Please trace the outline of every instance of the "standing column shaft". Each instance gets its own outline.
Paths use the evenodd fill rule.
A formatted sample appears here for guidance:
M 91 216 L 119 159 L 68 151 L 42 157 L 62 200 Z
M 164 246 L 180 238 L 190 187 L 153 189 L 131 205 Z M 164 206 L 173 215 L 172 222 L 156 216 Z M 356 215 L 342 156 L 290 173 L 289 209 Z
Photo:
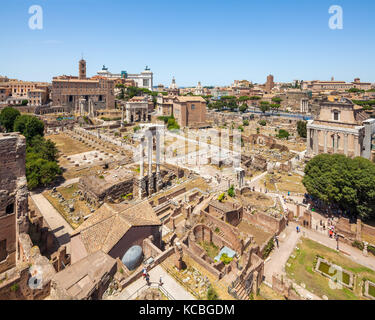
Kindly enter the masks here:
M 327 131 L 324 131 L 324 153 L 327 153 Z
M 140 179 L 143 179 L 144 173 L 144 156 L 143 158 L 144 150 L 144 140 L 142 140 L 140 146 Z
M 334 153 L 337 153 L 338 149 L 337 142 L 338 144 L 338 136 L 336 132 L 334 135 Z
M 160 147 L 161 141 L 160 137 L 160 133 L 157 129 L 156 134 L 156 172 L 159 173 L 160 173 L 160 151 L 161 145 Z
M 310 133 L 311 129 L 309 128 L 307 128 L 307 154 L 308 156 L 311 152 L 311 135 Z
M 153 139 L 152 135 L 151 135 L 148 140 L 148 176 L 151 177 L 152 175 L 152 159 L 153 143 Z
M 348 155 L 348 134 L 345 133 L 344 136 L 344 153 L 347 157 Z

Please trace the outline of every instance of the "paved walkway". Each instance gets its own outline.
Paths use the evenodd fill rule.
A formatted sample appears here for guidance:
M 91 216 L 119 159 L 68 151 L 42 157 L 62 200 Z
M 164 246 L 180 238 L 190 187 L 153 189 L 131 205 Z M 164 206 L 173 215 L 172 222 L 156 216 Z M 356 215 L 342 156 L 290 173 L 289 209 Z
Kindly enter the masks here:
M 268 283 L 272 283 L 272 275 L 275 273 L 280 274 L 284 274 L 284 267 L 297 244 L 297 243 L 302 233 L 297 234 L 294 228 L 290 223 L 283 232 L 278 236 L 279 242 L 279 248 L 275 247 L 275 248 L 267 259 L 266 259 L 264 271 L 265 279 Z
M 65 181 L 65 182 L 58 186 L 59 187 L 66 187 L 75 183 L 78 183 L 80 178 L 79 177 L 77 178 L 73 178 Z
M 283 232 L 279 236 L 279 248 L 275 247 L 269 258 L 266 261 L 264 270 L 265 280 L 270 286 L 272 283 L 272 276 L 274 273 L 285 276 L 286 275 L 285 268 L 286 263 L 293 251 L 296 246 L 298 241 L 302 235 L 302 232 L 298 233 L 295 230 L 295 225 L 289 224 Z M 322 299 L 294 282 L 293 284 L 294 287 L 301 296 L 306 298 L 310 300 L 320 300 Z
M 162 276 L 163 288 L 176 300 L 195 300 L 195 298 L 188 292 L 178 283 L 159 265 L 149 271 L 150 279 L 151 282 L 159 282 L 160 276 Z M 114 297 L 110 297 L 110 299 L 119 300 L 126 300 L 130 297 L 134 300 L 137 296 L 136 292 L 146 284 L 146 282 L 142 277 L 125 288 L 119 295 Z
M 279 236 L 279 248 L 276 247 L 266 261 L 264 270 L 265 280 L 268 284 L 272 284 L 272 276 L 274 273 L 282 275 L 286 275 L 285 270 L 285 266 L 289 257 L 297 245 L 298 241 L 301 237 L 305 237 L 332 249 L 336 250 L 337 246 L 337 241 L 325 235 L 302 227 L 300 233 L 296 234 L 296 229 L 297 223 L 291 222 Z M 339 249 L 341 253 L 346 255 L 350 259 L 359 264 L 369 268 L 375 271 L 375 257 L 371 256 L 365 257 L 361 251 L 347 244 L 339 242 Z M 310 299 L 322 299 L 298 285 L 294 283 L 294 287 L 301 295 Z
M 41 193 L 31 193 L 31 197 L 41 213 L 43 217 L 46 221 L 50 227 L 60 245 L 66 245 L 68 254 L 70 252 L 70 235 L 73 231 L 73 229 L 68 223 L 60 214 L 51 204 Z

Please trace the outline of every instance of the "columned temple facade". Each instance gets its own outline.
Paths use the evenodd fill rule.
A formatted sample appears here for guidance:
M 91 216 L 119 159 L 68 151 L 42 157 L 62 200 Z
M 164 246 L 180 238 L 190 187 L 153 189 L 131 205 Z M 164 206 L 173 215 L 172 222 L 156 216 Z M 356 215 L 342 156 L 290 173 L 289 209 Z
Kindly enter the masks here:
M 320 113 L 316 120 L 308 120 L 307 127 L 307 156 L 310 157 L 323 153 L 333 154 L 338 153 L 351 157 L 361 156 L 369 159 L 371 158 L 372 142 L 375 129 L 375 119 L 369 119 L 369 115 L 360 107 L 355 105 L 348 99 L 342 99 L 331 96 L 326 101 L 322 103 Z

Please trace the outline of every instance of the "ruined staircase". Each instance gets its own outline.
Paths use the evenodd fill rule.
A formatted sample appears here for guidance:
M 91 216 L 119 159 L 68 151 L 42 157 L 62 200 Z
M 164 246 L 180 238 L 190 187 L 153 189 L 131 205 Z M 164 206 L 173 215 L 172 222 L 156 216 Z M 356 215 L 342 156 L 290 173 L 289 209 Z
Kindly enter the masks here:
M 236 293 L 238 299 L 241 300 L 249 300 L 249 296 L 247 295 L 244 287 L 243 287 L 241 283 L 239 283 L 235 286 L 234 290 Z

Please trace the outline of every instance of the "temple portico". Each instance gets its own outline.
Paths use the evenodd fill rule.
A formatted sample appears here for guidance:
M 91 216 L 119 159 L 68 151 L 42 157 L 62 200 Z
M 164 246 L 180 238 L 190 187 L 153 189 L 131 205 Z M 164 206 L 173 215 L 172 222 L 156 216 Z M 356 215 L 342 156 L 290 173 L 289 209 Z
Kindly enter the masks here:
M 360 156 L 371 159 L 372 142 L 375 131 L 375 120 L 370 119 L 367 113 L 359 106 L 354 105 L 349 99 L 340 99 L 333 96 L 329 96 L 326 101 L 322 103 L 319 116 L 314 120 L 307 121 L 307 151 L 306 156 L 311 157 L 323 153 L 333 154 L 337 153 L 352 157 L 356 157 Z
M 313 124 L 313 120 L 309 120 L 307 127 L 307 156 L 313 156 L 322 153 L 340 153 L 352 157 L 362 156 L 362 152 L 364 139 L 364 126 L 358 126 L 352 129 L 348 128 L 332 127 Z

